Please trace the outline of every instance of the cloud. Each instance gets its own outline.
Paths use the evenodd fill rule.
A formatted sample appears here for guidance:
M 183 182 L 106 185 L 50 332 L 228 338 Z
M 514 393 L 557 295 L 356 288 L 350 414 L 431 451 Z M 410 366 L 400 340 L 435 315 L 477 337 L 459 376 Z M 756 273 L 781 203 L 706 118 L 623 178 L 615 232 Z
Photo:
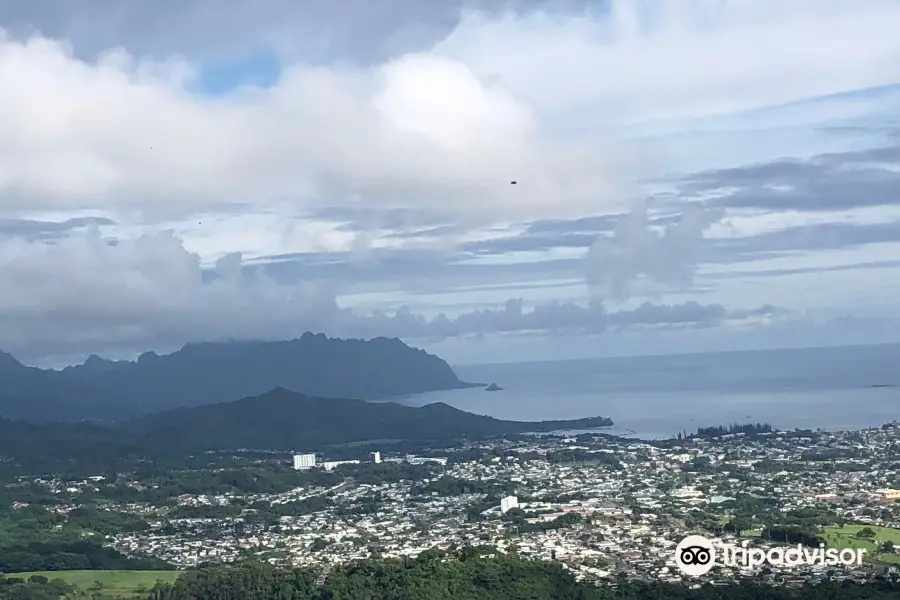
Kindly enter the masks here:
M 0 218 L 0 238 L 7 237 L 20 237 L 31 240 L 43 240 L 47 241 L 59 239 L 76 230 L 82 230 L 91 226 L 114 225 L 112 220 L 100 217 L 80 217 L 68 219 L 60 222 L 12 218 Z
M 593 117 L 594 123 L 692 118 L 744 111 L 900 81 L 900 44 L 889 24 L 900 20 L 900 6 L 890 0 L 876 0 L 862 5 L 851 0 L 741 0 L 725 2 L 670 0 L 663 2 L 611 1 L 603 18 L 591 18 L 591 12 L 574 19 L 540 12 L 492 19 L 470 13 L 438 49 L 473 65 L 477 73 L 495 75 L 516 93 L 529 95 L 540 111 L 551 113 L 563 108 Z M 822 43 L 822 39 L 854 40 L 851 49 Z
M 873 244 L 900 242 L 900 221 L 894 220 L 880 223 L 860 223 L 846 222 L 812 223 L 790 227 L 749 236 L 714 240 L 707 251 L 711 255 L 728 256 L 733 260 L 750 258 L 755 255 L 766 257 L 777 255 L 799 254 L 812 251 L 852 248 Z
M 185 250 L 180 240 L 170 234 L 150 234 L 134 239 L 109 243 L 95 230 L 85 235 L 75 235 L 51 244 L 13 240 L 0 243 L 0 288 L 6 290 L 0 299 L 0 347 L 34 356 L 63 354 L 88 348 L 130 349 L 182 343 L 195 339 L 208 339 L 219 331 L 226 337 L 241 338 L 276 335 L 278 328 L 290 325 L 285 334 L 314 328 L 321 320 L 337 313 L 334 291 L 325 283 L 279 286 L 261 274 L 244 274 L 238 254 L 219 259 L 213 277 L 205 277 L 198 256 Z
M 0 243 L 0 287 L 6 291 L 0 298 L 0 347 L 26 359 L 93 352 L 99 349 L 127 352 L 176 347 L 187 342 L 232 339 L 281 339 L 300 335 L 306 330 L 322 331 L 332 335 L 369 337 L 379 335 L 436 340 L 452 337 L 527 330 L 600 332 L 612 328 L 642 325 L 715 324 L 730 319 L 747 319 L 754 314 L 690 302 L 678 305 L 642 305 L 635 309 L 609 313 L 596 299 L 587 305 L 572 303 L 544 303 L 527 310 L 522 300 L 510 300 L 500 309 L 479 309 L 457 315 L 428 318 L 405 307 L 391 313 L 363 314 L 338 305 L 339 289 L 325 281 L 278 283 L 260 271 L 248 272 L 237 253 L 221 258 L 210 273 L 203 270 L 198 256 L 185 250 L 180 240 L 172 234 L 145 235 L 139 238 L 113 241 L 103 239 L 96 230 L 50 243 L 9 240 Z
M 887 270 L 900 268 L 900 260 L 882 260 L 843 265 L 771 269 L 747 271 L 737 270 L 730 270 L 726 272 L 704 274 L 707 279 L 738 279 L 748 277 L 773 277 L 794 276 L 812 273 L 835 273 L 847 271 L 866 270 Z
M 287 0 L 268 0 L 264 6 L 245 0 L 223 0 L 212 7 L 203 0 L 161 0 L 151 3 L 122 3 L 117 0 L 96 0 L 81 5 L 62 0 L 49 0 L 38 3 L 15 1 L 0 4 L 0 21 L 17 33 L 30 33 L 35 28 L 53 37 L 70 39 L 85 57 L 112 47 L 128 47 L 150 55 L 188 54 L 205 57 L 235 54 L 248 47 L 270 46 L 284 56 L 364 62 L 379 59 L 392 52 L 414 50 L 451 31 L 457 25 L 463 5 L 493 12 L 515 5 L 524 9 L 540 3 L 533 1 L 482 0 L 472 1 L 445 0 L 439 3 L 424 3 L 413 0 L 382 0 L 377 4 L 364 0 L 346 0 L 338 4 L 321 2 L 314 7 Z M 584 6 L 583 2 L 552 3 L 556 9 L 566 4 Z
M 858 151 L 824 154 L 807 159 L 782 159 L 752 165 L 706 171 L 684 177 L 679 186 L 681 193 L 688 197 L 707 198 L 708 204 L 730 208 L 749 208 L 766 210 L 835 211 L 864 207 L 900 205 L 900 171 L 897 167 L 900 162 L 900 146 L 889 145 Z
M 0 87 L 7 91 L 0 100 L 0 133 L 5 141 L 0 152 L 0 210 L 105 209 L 172 215 L 211 210 L 280 208 L 301 215 L 327 205 L 440 212 L 462 220 L 495 221 L 546 216 L 589 214 L 617 201 L 618 172 L 631 160 L 623 146 L 551 139 L 539 132 L 532 108 L 500 85 L 477 78 L 466 64 L 430 53 L 403 55 L 371 69 L 309 67 L 301 65 L 286 67 L 278 84 L 270 89 L 252 89 L 224 98 L 202 98 L 188 92 L 196 67 L 180 58 L 159 62 L 141 61 L 121 50 L 105 54 L 95 64 L 76 60 L 62 44 L 35 36 L 25 41 L 0 38 Z
M 307 213 L 328 205 L 435 211 L 463 220 L 500 221 L 591 215 L 622 208 L 631 192 L 626 185 L 653 162 L 615 134 L 614 126 L 638 120 L 691 117 L 747 109 L 893 82 L 900 78 L 900 43 L 889 24 L 900 20 L 900 6 L 890 1 L 805 0 L 711 3 L 674 0 L 663 5 L 615 0 L 604 11 L 585 3 L 485 2 L 427 9 L 408 3 L 392 17 L 357 1 L 354 9 L 302 8 L 281 1 L 264 11 L 254 4 L 229 0 L 228 8 L 212 11 L 201 2 L 162 2 L 136 8 L 101 3 L 83 13 L 66 6 L 3 9 L 12 32 L 0 41 L 0 133 L 5 141 L 0 154 L 0 210 L 50 208 L 135 210 L 150 214 L 253 207 Z M 219 59 L 231 52 L 256 52 L 260 43 L 276 48 L 312 23 L 327 26 L 312 44 L 350 45 L 361 33 L 342 38 L 338 29 L 376 32 L 366 43 L 372 57 L 392 39 L 409 39 L 375 61 L 334 62 L 313 52 L 283 52 L 279 80 L 265 90 L 252 87 L 216 98 L 191 92 L 207 65 L 199 49 L 214 46 Z M 71 45 L 36 35 L 25 39 L 29 24 L 72 39 Z M 816 43 L 830 32 L 853 42 L 842 48 Z M 427 34 L 408 36 L 417 21 L 428 23 Z M 298 10 L 304 18 L 284 18 Z
M 721 212 L 689 205 L 676 223 L 653 227 L 646 203 L 634 206 L 631 213 L 617 223 L 612 235 L 601 235 L 591 246 L 588 253 L 586 267 L 588 282 L 593 286 L 607 290 L 615 296 L 625 296 L 631 292 L 635 283 L 642 279 L 654 283 L 688 286 L 692 283 L 701 259 L 701 250 L 706 230 L 723 216 Z
M 340 206 L 327 206 L 316 210 L 309 215 L 313 220 L 335 223 L 339 223 L 341 228 L 356 232 L 366 232 L 375 229 L 384 230 L 401 235 L 405 233 L 424 235 L 441 234 L 447 232 L 449 227 L 448 222 L 453 220 L 450 216 L 417 210 L 403 209 L 392 209 L 380 210 L 376 207 L 358 206 L 354 207 Z
M 736 263 L 900 241 L 900 220 L 894 207 L 900 205 L 900 154 L 897 147 L 890 146 L 859 151 L 825 154 L 808 159 L 785 159 L 771 162 L 695 173 L 681 177 L 681 193 L 657 193 L 635 204 L 631 212 L 570 219 L 538 220 L 488 239 L 481 239 L 460 244 L 460 250 L 478 256 L 588 249 L 588 279 L 608 285 L 624 293 L 628 283 L 641 279 L 673 284 L 690 283 L 699 264 Z
M 583 280 L 584 258 L 549 258 L 537 257 L 527 261 L 501 261 L 483 263 L 458 253 L 425 247 L 413 247 L 373 248 L 361 259 L 351 252 L 313 252 L 261 257 L 246 263 L 250 272 L 261 271 L 277 282 L 288 284 L 298 281 L 324 281 L 342 284 L 342 288 L 349 293 L 384 292 L 431 293 L 473 289 L 482 286 L 508 285 L 512 288 L 518 285 L 527 287 L 531 281 L 542 280 L 545 286 L 548 280 L 562 278 Z
M 454 317 L 440 315 L 430 320 L 403 308 L 392 315 L 383 314 L 361 317 L 355 325 L 361 328 L 371 328 L 371 336 L 383 331 L 394 331 L 407 338 L 440 341 L 447 338 L 496 333 L 537 332 L 561 335 L 575 333 L 594 334 L 637 327 L 667 328 L 696 327 L 708 327 L 722 324 L 729 320 L 740 321 L 766 318 L 777 312 L 774 307 L 767 305 L 747 310 L 729 310 L 719 304 L 702 305 L 694 301 L 671 305 L 645 302 L 636 308 L 608 312 L 601 301 L 593 300 L 585 304 L 570 302 L 552 302 L 534 305 L 529 311 L 520 298 L 508 299 L 503 308 L 471 310 Z
M 893 224 L 798 224 L 722 234 L 723 225 L 754 211 L 835 211 L 896 204 L 897 145 L 863 151 L 849 141 L 853 131 L 874 134 L 893 105 L 891 93 L 873 100 L 867 92 L 900 81 L 900 39 L 894 34 L 900 6 L 892 0 L 799 0 L 540 2 L 535 0 L 426 3 L 390 0 L 391 11 L 359 0 L 317 7 L 279 0 L 267 5 L 231 0 L 213 10 L 198 0 L 130 4 L 101 0 L 87 4 L 50 0 L 46 3 L 0 2 L 0 89 L 0 287 L 0 341 L 34 355 L 173 344 L 221 335 L 244 337 L 291 336 L 308 329 L 422 336 L 476 335 L 513 328 L 607 330 L 639 314 L 608 312 L 602 304 L 516 304 L 434 319 L 409 310 L 368 316 L 346 310 L 338 299 L 355 291 L 441 290 L 585 276 L 594 296 L 610 299 L 691 288 L 700 264 L 745 261 L 894 239 Z M 754 153 L 771 154 L 766 126 L 795 127 L 795 118 L 845 152 L 712 171 L 709 164 L 731 164 L 734 130 L 744 130 Z M 739 318 L 724 306 L 675 303 L 642 307 L 647 319 L 695 318 L 691 323 L 720 323 Z M 666 183 L 679 193 L 658 193 L 659 178 L 669 172 L 704 170 Z M 830 98 L 860 121 L 833 123 Z M 650 181 L 650 199 L 631 208 Z M 728 140 L 712 151 L 706 134 Z M 93 223 L 103 232 L 70 236 Z M 828 37 L 845 40 L 841 46 L 818 43 Z
M 716 220 L 721 211 L 698 208 L 692 217 L 639 210 L 636 216 L 628 213 L 571 220 L 538 221 L 522 227 L 518 233 L 449 245 L 414 244 L 373 248 L 359 261 L 350 252 L 302 253 L 259 257 L 250 264 L 280 282 L 307 281 L 347 282 L 355 292 L 401 290 L 408 294 L 450 292 L 480 292 L 499 289 L 552 288 L 551 280 L 567 287 L 586 278 L 592 283 L 595 293 L 619 298 L 650 293 L 657 296 L 662 290 L 701 293 L 697 285 L 713 279 L 836 271 L 833 266 L 815 266 L 739 269 L 737 264 L 788 258 L 801 258 L 820 251 L 855 249 L 869 245 L 900 242 L 900 220 L 833 222 L 841 216 L 825 215 L 822 222 L 782 224 L 779 228 L 759 231 L 734 227 L 731 219 Z M 381 237 L 402 242 L 432 236 L 439 241 L 456 234 L 453 226 L 439 226 L 403 233 L 386 233 Z M 863 257 L 864 262 L 842 265 L 837 271 L 876 268 Z M 703 266 L 730 265 L 725 272 L 697 274 Z M 719 231 L 703 228 L 711 222 Z

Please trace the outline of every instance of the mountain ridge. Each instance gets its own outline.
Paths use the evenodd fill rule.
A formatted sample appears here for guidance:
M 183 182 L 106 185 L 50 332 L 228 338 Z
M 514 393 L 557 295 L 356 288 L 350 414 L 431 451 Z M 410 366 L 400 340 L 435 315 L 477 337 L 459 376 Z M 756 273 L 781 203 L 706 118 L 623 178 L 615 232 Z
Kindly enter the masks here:
M 87 423 L 31 423 L 0 418 L 0 456 L 11 458 L 25 470 L 42 471 L 76 468 L 89 470 L 108 468 L 124 460 L 133 459 L 154 461 L 200 455 L 212 451 L 238 451 L 243 449 L 326 452 L 342 445 L 388 440 L 418 443 L 449 442 L 464 439 L 481 439 L 511 434 L 606 427 L 614 424 L 607 416 L 564 421 L 512 421 L 466 412 L 443 403 L 415 407 L 393 402 L 371 402 L 357 399 L 315 398 L 278 387 L 264 394 L 230 402 L 172 409 L 107 426 Z
M 170 354 L 143 353 L 135 361 L 112 361 L 93 354 L 84 363 L 56 371 L 27 366 L 8 354 L 0 355 L 0 416 L 39 422 L 85 420 L 118 421 L 181 406 L 196 406 L 242 399 L 280 387 L 317 397 L 382 399 L 423 392 L 473 387 L 458 378 L 446 361 L 394 338 L 352 339 L 329 338 L 322 334 L 307 333 L 297 339 L 271 342 L 249 341 L 191 343 Z
M 462 437 L 475 438 L 530 431 L 543 432 L 567 428 L 595 428 L 613 425 L 612 421 L 605 417 L 557 421 L 513 421 L 467 412 L 442 402 L 415 407 L 393 402 L 369 402 L 357 399 L 335 398 L 324 399 L 297 393 L 284 388 L 277 388 L 263 394 L 230 402 L 193 407 L 184 407 L 140 417 L 122 423 L 117 429 L 139 437 L 157 437 L 162 431 L 191 443 L 190 451 L 227 450 L 250 448 L 287 450 L 292 448 L 334 445 L 375 439 L 440 440 Z

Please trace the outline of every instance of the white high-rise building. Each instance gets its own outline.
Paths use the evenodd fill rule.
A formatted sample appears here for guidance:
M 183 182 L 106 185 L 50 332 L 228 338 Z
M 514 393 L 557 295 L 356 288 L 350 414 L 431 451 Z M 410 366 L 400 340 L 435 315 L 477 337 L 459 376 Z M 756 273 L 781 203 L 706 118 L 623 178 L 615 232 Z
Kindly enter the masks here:
M 500 507 L 501 509 L 501 513 L 505 513 L 514 508 L 518 508 L 518 501 L 516 496 L 509 496 L 501 499 L 501 503 Z
M 380 452 L 376 451 L 370 453 L 370 461 L 375 464 L 380 464 L 381 462 L 381 457 Z
M 306 454 L 297 454 L 293 456 L 293 468 L 297 470 L 303 470 L 312 468 L 316 466 L 316 455 L 312 453 Z

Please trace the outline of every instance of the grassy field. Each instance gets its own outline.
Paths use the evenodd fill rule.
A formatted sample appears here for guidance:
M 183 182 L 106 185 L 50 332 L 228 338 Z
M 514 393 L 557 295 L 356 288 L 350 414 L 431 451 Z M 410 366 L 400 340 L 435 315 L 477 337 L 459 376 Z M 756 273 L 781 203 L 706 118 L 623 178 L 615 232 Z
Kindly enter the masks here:
M 52 571 L 8 574 L 7 577 L 18 577 L 26 579 L 32 575 L 41 575 L 51 579 L 59 578 L 83 590 L 87 590 L 96 582 L 100 582 L 103 586 L 101 591 L 105 597 L 127 596 L 136 593 L 142 587 L 149 589 L 158 581 L 170 583 L 174 581 L 180 573 L 176 571 L 145 571 L 123 570 L 81 570 L 77 571 Z
M 741 532 L 742 537 L 755 537 L 757 538 L 761 536 L 762 532 L 762 528 L 755 528 L 747 530 Z
M 900 549 L 900 530 L 880 526 L 855 524 L 857 525 L 846 525 L 842 528 L 837 526 L 826 526 L 822 535 L 829 547 L 846 548 L 862 548 L 867 550 L 867 555 L 882 561 L 900 564 L 900 555 L 892 555 L 880 554 L 876 556 L 878 547 L 886 541 L 891 541 Z M 875 531 L 875 538 L 861 539 L 856 537 L 857 532 L 867 527 Z

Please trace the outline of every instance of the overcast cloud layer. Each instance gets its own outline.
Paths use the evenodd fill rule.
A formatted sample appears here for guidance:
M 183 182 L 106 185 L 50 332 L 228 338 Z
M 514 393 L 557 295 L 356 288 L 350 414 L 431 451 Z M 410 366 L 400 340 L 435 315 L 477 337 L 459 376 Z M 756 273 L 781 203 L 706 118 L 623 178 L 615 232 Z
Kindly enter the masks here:
M 50 364 L 94 353 L 122 355 L 202 340 L 283 338 L 311 329 L 335 335 L 396 335 L 427 346 L 457 338 L 459 354 L 493 360 L 492 335 L 513 345 L 509 335 L 633 337 L 632 351 L 650 351 L 668 336 L 752 334 L 759 340 L 792 322 L 816 342 L 823 322 L 880 319 L 894 332 L 900 247 L 900 39 L 900 4 L 892 0 L 672 1 L 427 3 L 393 0 L 336 7 L 289 2 L 223 2 L 214 10 L 196 0 L 133 5 L 103 0 L 39 3 L 11 0 L 0 5 L 0 337 L 0 346 L 28 361 Z

